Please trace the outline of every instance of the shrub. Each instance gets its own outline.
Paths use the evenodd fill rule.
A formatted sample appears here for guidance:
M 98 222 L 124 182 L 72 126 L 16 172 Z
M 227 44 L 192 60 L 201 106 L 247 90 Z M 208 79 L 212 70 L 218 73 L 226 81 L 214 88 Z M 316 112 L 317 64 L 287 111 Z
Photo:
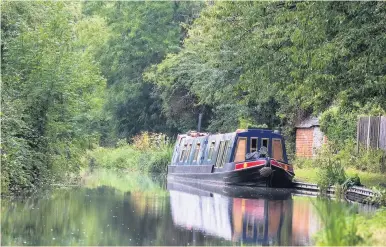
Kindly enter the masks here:
M 320 117 L 320 121 L 321 129 L 327 136 L 330 142 L 337 143 L 341 142 L 343 140 L 349 140 L 355 138 L 357 114 L 352 113 L 351 111 L 349 112 L 344 111 L 341 107 L 336 106 L 330 108 L 322 113 Z
M 143 132 L 133 137 L 133 146 L 138 149 L 143 151 L 152 150 L 162 149 L 166 147 L 170 144 L 169 140 L 165 134 L 159 133 L 155 133 Z
M 382 150 L 373 150 L 375 149 L 364 150 L 362 147 L 356 157 L 356 161 L 354 167 L 357 169 L 364 171 L 374 172 L 376 173 L 380 172 L 384 172 L 386 169 L 386 158 L 385 160 L 386 155 L 384 151 Z
M 317 182 L 320 187 L 325 189 L 328 186 L 337 184 L 341 185 L 345 183 L 344 188 L 354 185 L 360 185 L 360 179 L 358 175 L 347 179 L 344 169 L 351 167 L 361 171 L 376 173 L 380 173 L 384 172 L 386 165 L 385 152 L 382 150 L 365 150 L 361 147 L 358 153 L 356 142 L 349 140 L 339 144 L 330 142 L 322 147 L 318 152 L 315 158 L 306 160 L 298 159 L 295 164 L 300 168 L 306 168 L 312 166 L 318 168 L 317 174 L 319 178 Z
M 346 175 L 343 167 L 339 158 L 340 157 L 336 155 L 336 151 L 332 145 L 327 144 L 322 147 L 319 151 L 317 155 L 314 160 L 315 164 L 319 167 L 317 172 L 318 176 L 317 183 L 323 192 L 328 188 L 326 187 L 336 184 L 342 185 L 346 180 Z
M 170 145 L 169 147 L 163 149 L 159 151 L 153 152 L 150 153 L 147 160 L 146 161 L 148 170 L 147 171 L 147 172 L 156 173 L 166 173 L 167 171 L 167 165 L 170 163 L 173 149 Z
M 349 140 L 341 144 L 334 144 L 335 148 L 338 150 L 337 157 L 341 162 L 344 167 L 350 167 L 354 168 L 358 170 L 372 172 L 376 173 L 380 172 L 384 172 L 386 168 L 386 153 L 382 150 L 369 149 L 367 150 L 362 146 L 359 147 L 359 151 L 357 148 L 357 144 L 353 140 Z
M 366 198 L 366 201 L 372 203 L 378 204 L 379 205 L 386 206 L 386 189 L 375 187 L 372 188 L 374 195 L 375 196 Z

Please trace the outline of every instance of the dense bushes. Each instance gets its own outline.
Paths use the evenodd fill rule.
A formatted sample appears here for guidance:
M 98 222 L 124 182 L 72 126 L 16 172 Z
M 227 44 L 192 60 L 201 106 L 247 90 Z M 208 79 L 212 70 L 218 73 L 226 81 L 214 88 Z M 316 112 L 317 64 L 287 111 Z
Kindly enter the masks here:
M 171 159 L 173 149 L 165 135 L 157 134 L 149 134 L 148 131 L 134 137 L 131 144 L 126 143 L 126 141 L 119 141 L 116 148 L 109 148 L 99 147 L 93 150 L 88 151 L 83 159 L 83 166 L 89 166 L 91 169 L 96 168 L 121 169 L 131 171 L 149 172 L 158 173 L 165 173 L 167 170 L 167 166 Z
M 7 1 L 2 3 L 1 24 L 1 112 L 1 181 L 2 193 L 20 193 L 32 190 L 51 181 L 68 181 L 72 173 L 77 173 L 79 166 L 79 156 L 98 138 L 94 126 L 98 124 L 99 115 L 102 105 L 105 82 L 93 57 L 93 46 L 101 45 L 104 41 L 104 21 L 100 19 L 87 20 L 80 18 L 81 3 L 63 2 L 17 2 Z M 88 41 L 89 36 L 99 37 Z M 92 30 L 83 27 L 93 26 Z

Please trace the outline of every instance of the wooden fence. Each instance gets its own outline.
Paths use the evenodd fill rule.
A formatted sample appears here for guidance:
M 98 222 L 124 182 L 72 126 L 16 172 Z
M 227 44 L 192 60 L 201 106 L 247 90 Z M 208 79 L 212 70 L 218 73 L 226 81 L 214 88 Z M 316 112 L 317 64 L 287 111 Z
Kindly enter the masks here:
M 386 151 L 386 116 L 369 116 L 365 117 L 360 117 L 357 123 L 357 141 L 358 145 L 357 148 L 359 152 L 359 144 L 363 145 L 366 149 L 370 148 L 378 149 L 382 149 Z

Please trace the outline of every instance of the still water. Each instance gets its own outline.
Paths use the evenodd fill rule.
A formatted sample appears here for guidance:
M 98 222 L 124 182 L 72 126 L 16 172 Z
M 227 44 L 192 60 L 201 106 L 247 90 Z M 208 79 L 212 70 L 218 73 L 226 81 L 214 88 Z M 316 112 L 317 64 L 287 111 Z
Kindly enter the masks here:
M 251 245 L 313 245 L 313 235 L 321 228 L 321 222 L 316 209 L 316 199 L 297 195 L 290 191 L 281 189 L 222 187 L 189 184 L 185 182 L 169 181 L 164 177 L 152 177 L 141 175 L 115 174 L 111 172 L 100 171 L 87 176 L 83 181 L 82 186 L 56 189 L 34 197 L 10 200 L 3 199 L 1 207 L 1 245 L 173 245 L 231 245 L 236 244 Z

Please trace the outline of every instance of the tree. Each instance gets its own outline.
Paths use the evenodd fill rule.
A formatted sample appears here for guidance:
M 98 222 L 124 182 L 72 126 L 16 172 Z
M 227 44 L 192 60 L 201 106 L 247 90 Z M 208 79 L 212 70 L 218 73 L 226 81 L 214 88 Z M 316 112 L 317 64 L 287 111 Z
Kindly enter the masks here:
M 185 29 L 181 27 L 181 23 L 189 23 L 200 8 L 201 2 L 116 2 L 107 4 L 87 3 L 84 10 L 87 14 L 105 17 L 108 21 L 112 34 L 108 42 L 100 52 L 97 59 L 101 61 L 101 69 L 108 82 L 107 99 L 105 106 L 106 113 L 110 116 L 109 123 L 114 130 L 116 136 L 120 138 L 129 138 L 141 131 L 151 131 L 156 132 L 161 131 L 170 133 L 173 129 L 165 124 L 166 120 L 160 106 L 162 104 L 158 93 L 154 91 L 154 85 L 143 80 L 143 73 L 150 65 L 160 63 L 167 53 L 179 50 L 181 40 L 185 35 Z
M 80 19 L 80 4 L 59 2 L 55 3 L 48 2 L 28 3 L 5 2 L 3 6 L 2 21 L 2 104 L 3 108 L 2 125 L 2 185 L 14 192 L 30 189 L 52 178 L 62 178 L 78 168 L 80 151 L 88 146 L 89 142 L 95 134 L 90 125 L 97 120 L 98 112 L 101 108 L 102 97 L 105 81 L 101 76 L 97 64 L 92 61 L 92 53 L 91 48 L 85 48 L 82 38 L 87 32 L 78 32 L 79 25 L 84 25 Z

